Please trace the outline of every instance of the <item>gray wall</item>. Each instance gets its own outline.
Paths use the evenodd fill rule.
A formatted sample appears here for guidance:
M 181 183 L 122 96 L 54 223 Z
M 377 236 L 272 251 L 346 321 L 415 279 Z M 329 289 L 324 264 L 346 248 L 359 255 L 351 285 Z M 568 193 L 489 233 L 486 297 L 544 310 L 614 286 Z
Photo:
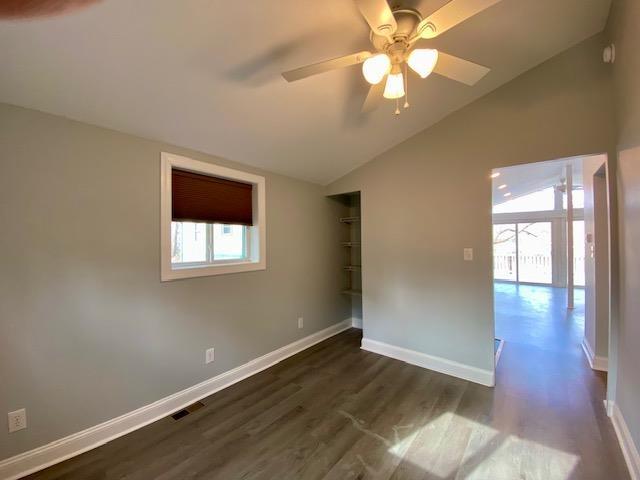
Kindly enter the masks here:
M 614 0 L 607 30 L 608 38 L 616 44 L 616 59 L 613 69 L 616 114 L 618 158 L 619 249 L 620 277 L 620 315 L 617 336 L 617 362 L 618 366 L 615 396 L 615 400 L 623 415 L 636 445 L 640 450 L 640 368 L 640 296 L 640 253 L 638 249 L 640 242 L 640 58 L 637 47 L 640 43 L 640 31 L 637 24 L 640 19 L 640 3 L 636 0 Z
M 342 228 L 337 219 L 347 213 L 346 207 L 324 197 L 323 187 L 249 168 L 245 170 L 266 175 L 267 205 L 267 270 L 161 283 L 159 268 L 159 198 L 160 152 L 164 150 L 234 167 L 231 162 L 29 110 L 0 104 L 0 249 L 2 261 L 0 280 L 0 413 L 27 407 L 29 428 L 10 435 L 0 427 L 0 458 L 5 458 L 110 419 L 202 381 L 351 316 L 349 301 L 341 295 L 343 253 L 338 241 Z M 204 366 L 204 350 L 213 345 L 216 349 L 215 363 Z M 304 329 L 297 330 L 298 316 L 305 316 Z
M 609 151 L 614 142 L 609 71 L 601 60 L 602 36 L 598 35 L 557 56 L 397 146 L 330 185 L 327 191 L 332 194 L 357 190 L 362 192 L 363 281 L 364 337 L 489 370 L 493 370 L 493 342 L 491 212 L 491 168 Z M 463 247 L 474 247 L 475 261 L 463 262 Z

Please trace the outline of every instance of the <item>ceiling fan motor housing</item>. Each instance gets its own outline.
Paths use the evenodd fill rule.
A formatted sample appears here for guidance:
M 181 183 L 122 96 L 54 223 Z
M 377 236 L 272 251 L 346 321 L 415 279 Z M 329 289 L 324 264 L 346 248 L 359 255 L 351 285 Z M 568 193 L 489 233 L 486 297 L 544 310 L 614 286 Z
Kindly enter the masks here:
M 416 32 L 418 25 L 422 21 L 422 16 L 417 10 L 411 9 L 397 9 L 392 12 L 397 23 L 397 29 L 390 37 L 378 35 L 372 30 L 370 36 L 371 42 L 378 51 L 386 53 L 390 56 L 393 64 L 400 63 L 405 61 L 411 47 L 409 40 Z

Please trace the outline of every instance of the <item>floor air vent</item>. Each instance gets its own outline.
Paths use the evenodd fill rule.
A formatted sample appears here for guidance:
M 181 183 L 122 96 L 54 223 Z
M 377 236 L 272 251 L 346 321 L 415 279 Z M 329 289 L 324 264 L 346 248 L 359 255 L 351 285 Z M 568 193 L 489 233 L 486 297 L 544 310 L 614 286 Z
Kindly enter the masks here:
M 175 413 L 170 416 L 176 421 L 201 408 L 205 406 L 202 402 L 198 401 Z

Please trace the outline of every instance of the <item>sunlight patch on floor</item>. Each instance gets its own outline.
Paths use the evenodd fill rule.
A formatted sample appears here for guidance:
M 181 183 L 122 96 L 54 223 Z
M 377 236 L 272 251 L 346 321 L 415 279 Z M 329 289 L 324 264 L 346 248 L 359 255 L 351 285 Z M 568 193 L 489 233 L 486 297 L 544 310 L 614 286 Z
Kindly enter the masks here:
M 391 447 L 388 451 L 419 467 L 424 472 L 440 478 L 451 478 L 471 480 L 511 480 L 519 478 L 526 478 L 532 480 L 568 480 L 579 461 L 578 456 L 514 435 L 505 435 L 492 428 L 458 415 L 448 412 L 422 427 L 412 432 Z M 464 452 L 459 451 L 458 445 L 464 445 Z

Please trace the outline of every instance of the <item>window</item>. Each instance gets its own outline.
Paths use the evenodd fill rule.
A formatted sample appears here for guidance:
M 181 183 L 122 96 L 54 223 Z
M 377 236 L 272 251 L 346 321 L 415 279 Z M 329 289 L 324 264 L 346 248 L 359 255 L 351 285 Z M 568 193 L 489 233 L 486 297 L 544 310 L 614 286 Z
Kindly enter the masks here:
M 518 236 L 517 240 L 518 246 L 518 281 L 522 282 L 548 284 L 552 284 L 552 255 L 551 232 L 551 222 L 536 222 L 532 223 L 518 223 Z
M 498 224 L 493 225 L 494 239 L 494 279 L 519 282 L 547 284 L 552 284 L 552 259 L 551 222 L 528 222 L 524 223 Z
M 555 198 L 554 187 L 550 187 L 512 199 L 496 205 L 493 208 L 493 213 L 515 213 L 522 212 L 545 211 L 551 211 L 555 209 Z
M 581 189 L 574 189 L 572 197 L 573 209 L 580 209 L 584 208 L 584 191 Z M 565 192 L 563 195 L 563 209 L 566 210 L 567 208 L 567 195 Z
M 585 224 L 583 220 L 573 221 L 573 230 L 574 258 L 573 262 L 574 276 L 574 285 L 584 287 L 585 285 Z
M 187 222 L 178 222 L 172 221 L 171 230 L 171 261 L 174 268 L 190 265 L 211 264 L 222 261 L 245 261 L 249 258 L 248 243 L 248 228 L 243 225 L 214 224 Z
M 516 224 L 498 224 L 493 225 L 494 241 L 493 239 L 494 248 L 494 278 L 498 280 L 517 281 L 517 255 L 516 232 Z
M 265 183 L 263 177 L 166 153 L 161 154 L 161 258 L 161 280 L 166 280 L 266 269 L 265 227 Z

